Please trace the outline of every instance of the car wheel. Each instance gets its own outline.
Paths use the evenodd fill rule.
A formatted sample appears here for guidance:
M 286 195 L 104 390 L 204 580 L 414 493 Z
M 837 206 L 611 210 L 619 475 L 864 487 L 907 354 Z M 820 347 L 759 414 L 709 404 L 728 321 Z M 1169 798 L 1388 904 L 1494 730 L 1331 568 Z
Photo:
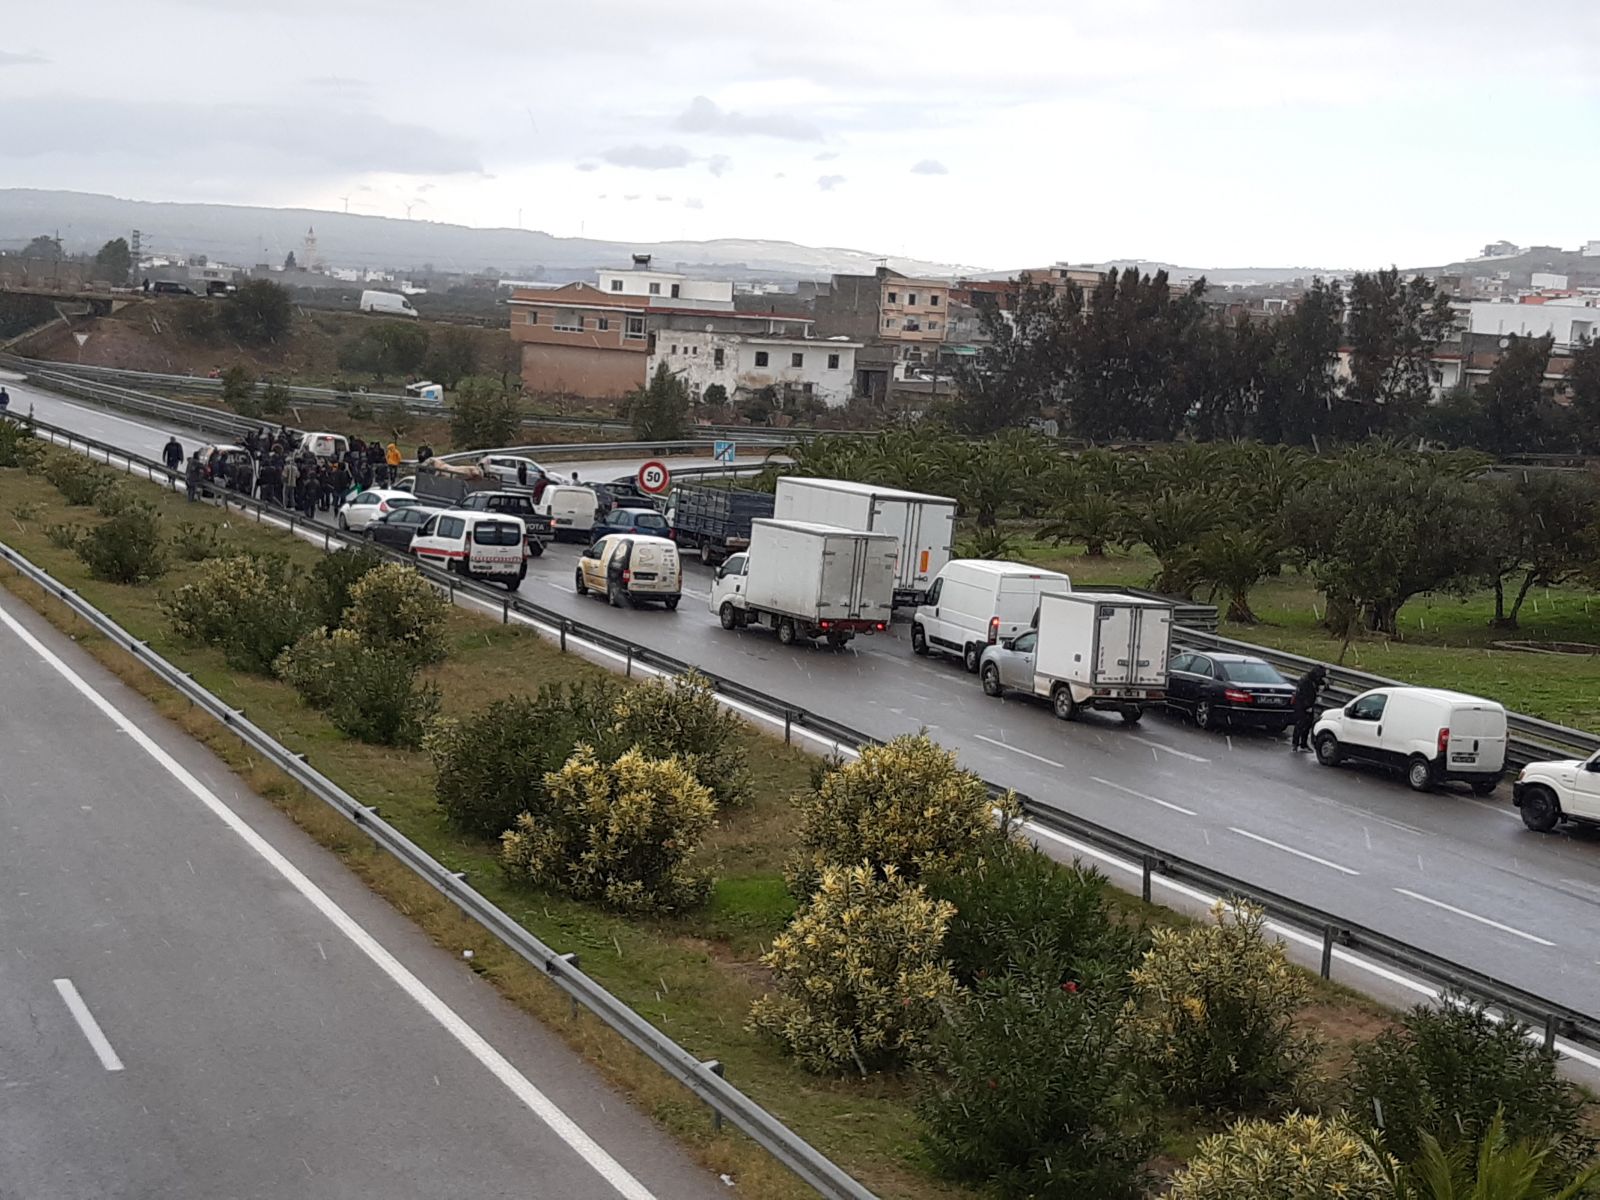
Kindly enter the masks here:
M 1196 703 L 1194 711 L 1194 722 L 1197 728 L 1204 730 L 1210 730 L 1214 728 L 1217 722 L 1217 718 L 1209 701 L 1201 700 Z
M 734 630 L 737 626 L 737 613 L 731 602 L 724 602 L 719 609 L 719 619 L 722 626 L 725 630 Z
M 529 544 L 528 548 L 530 556 L 535 557 L 540 557 L 544 552 L 544 544 L 536 541 Z
M 797 639 L 797 631 L 793 621 L 788 618 L 782 618 L 777 627 L 777 636 L 780 644 L 787 646 L 793 645 Z
M 929 652 L 925 631 L 920 624 L 913 624 L 911 635 L 911 643 L 914 654 L 925 657 Z
M 1408 784 L 1415 792 L 1430 792 L 1435 784 L 1435 772 L 1433 764 L 1420 755 L 1414 755 L 1408 762 L 1406 776 Z
M 1058 719 L 1069 721 L 1076 719 L 1078 712 L 1078 706 L 1071 694 L 1070 688 L 1065 685 L 1058 685 L 1052 693 L 1052 707 L 1055 715 Z
M 507 591 L 513 593 L 517 591 L 522 581 L 523 576 L 508 577 L 502 581 Z
M 1497 781 L 1490 780 L 1488 781 L 1475 781 L 1470 784 L 1471 790 L 1475 796 L 1483 797 L 1491 794 L 1495 789 L 1497 785 Z
M 1003 686 L 1001 682 L 997 666 L 993 663 L 984 664 L 981 673 L 981 682 L 984 693 L 989 696 L 998 698 L 1003 695 Z
M 1343 756 L 1336 736 L 1330 732 L 1324 732 L 1315 739 L 1315 750 L 1319 762 L 1325 766 L 1336 767 L 1342 762 Z
M 1127 725 L 1137 725 L 1143 717 L 1143 709 L 1136 706 L 1128 706 L 1119 711 L 1123 722 Z
M 1560 822 L 1560 808 L 1554 793 L 1541 785 L 1526 788 L 1522 797 L 1520 808 L 1522 819 L 1527 828 L 1536 832 L 1549 832 Z
M 665 598 L 664 603 L 667 610 L 672 611 L 676 611 L 679 606 L 680 600 L 680 596 L 674 595 Z
M 343 531 L 349 531 L 349 526 L 348 521 L 344 513 L 338 513 L 336 524 L 338 528 Z
M 577 594 L 581 596 L 588 594 L 588 588 L 583 571 L 580 566 L 575 572 L 575 589 Z
M 966 670 L 970 673 L 977 673 L 981 657 L 981 649 L 978 644 L 971 643 L 964 646 L 963 657 L 963 663 Z

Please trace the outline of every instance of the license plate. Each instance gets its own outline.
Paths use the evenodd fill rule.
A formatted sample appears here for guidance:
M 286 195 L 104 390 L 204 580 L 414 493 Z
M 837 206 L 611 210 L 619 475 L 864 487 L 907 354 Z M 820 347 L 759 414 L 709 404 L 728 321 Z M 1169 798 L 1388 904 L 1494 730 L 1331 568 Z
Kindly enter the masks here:
M 1477 754 L 1452 754 L 1449 759 L 1455 763 L 1475 763 L 1477 758 Z
M 570 525 L 574 522 L 572 518 L 558 518 L 555 523 L 558 525 Z
M 655 581 L 657 577 L 655 573 L 651 572 L 636 572 L 632 578 L 641 581 Z
M 1282 706 L 1287 703 L 1286 699 L 1282 697 L 1266 697 L 1263 701 L 1264 704 L 1270 706 Z

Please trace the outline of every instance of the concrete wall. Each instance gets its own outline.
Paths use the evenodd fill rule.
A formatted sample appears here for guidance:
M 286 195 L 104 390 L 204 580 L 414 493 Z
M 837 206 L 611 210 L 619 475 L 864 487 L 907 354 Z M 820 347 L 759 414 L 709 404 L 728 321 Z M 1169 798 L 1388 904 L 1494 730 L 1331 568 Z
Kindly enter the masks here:
M 1473 334 L 1542 336 L 1553 333 L 1556 347 L 1569 347 L 1586 336 L 1593 336 L 1600 331 L 1600 308 L 1559 303 L 1523 304 L 1507 302 L 1473 303 L 1469 308 L 1470 330 Z
M 678 273 L 616 270 L 598 272 L 598 288 L 607 294 L 648 297 L 652 303 L 670 304 L 674 301 L 733 307 L 733 282 L 692 279 Z M 677 296 L 672 295 L 674 286 L 679 290 Z
M 521 347 L 521 374 L 524 387 L 528 392 L 567 395 L 591 399 L 617 399 L 645 384 L 648 356 L 644 353 L 590 346 L 524 343 Z
M 832 409 L 849 403 L 855 387 L 856 345 L 822 340 L 743 338 L 718 332 L 658 332 L 656 346 L 648 367 L 651 374 L 661 362 L 686 382 L 695 393 L 702 394 L 711 384 L 721 384 L 732 397 L 739 393 L 755 392 L 769 386 L 803 393 L 808 384 L 812 395 Z M 797 354 L 802 362 L 798 367 L 792 361 Z M 757 362 L 763 353 L 767 360 L 764 365 Z

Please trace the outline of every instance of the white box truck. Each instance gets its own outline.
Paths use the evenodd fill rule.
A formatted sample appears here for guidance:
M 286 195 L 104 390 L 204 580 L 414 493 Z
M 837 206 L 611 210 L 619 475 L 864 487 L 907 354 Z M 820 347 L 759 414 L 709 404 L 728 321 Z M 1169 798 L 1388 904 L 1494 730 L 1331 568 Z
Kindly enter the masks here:
M 858 633 L 886 631 L 892 611 L 898 543 L 891 535 L 814 523 L 761 518 L 752 521 L 749 550 L 729 557 L 717 570 L 708 605 L 726 629 L 765 624 L 775 629 L 782 644 L 824 636 L 832 646 L 843 646 Z
M 1158 600 L 1117 593 L 1065 593 L 1040 595 L 1033 689 L 1036 696 L 1049 699 L 1057 718 L 1073 720 L 1083 708 L 1119 711 L 1125 723 L 1134 724 L 1142 717 L 1145 705 L 1165 700 L 1172 614 L 1171 606 Z
M 957 502 L 950 498 L 855 482 L 815 478 L 781 477 L 777 482 L 774 517 L 781 520 L 804 521 L 890 534 L 895 537 L 900 550 L 894 601 L 897 606 L 922 604 L 935 578 L 952 557 Z

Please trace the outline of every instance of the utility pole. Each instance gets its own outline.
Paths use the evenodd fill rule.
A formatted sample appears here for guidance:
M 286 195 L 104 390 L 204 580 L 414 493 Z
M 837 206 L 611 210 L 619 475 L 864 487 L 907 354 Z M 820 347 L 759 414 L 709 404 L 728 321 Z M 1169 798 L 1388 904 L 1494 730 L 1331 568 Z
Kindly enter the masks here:
M 136 276 L 140 274 L 140 261 L 142 256 L 141 233 L 140 229 L 133 229 L 131 236 L 130 252 L 131 260 L 131 268 L 129 286 L 137 286 Z

